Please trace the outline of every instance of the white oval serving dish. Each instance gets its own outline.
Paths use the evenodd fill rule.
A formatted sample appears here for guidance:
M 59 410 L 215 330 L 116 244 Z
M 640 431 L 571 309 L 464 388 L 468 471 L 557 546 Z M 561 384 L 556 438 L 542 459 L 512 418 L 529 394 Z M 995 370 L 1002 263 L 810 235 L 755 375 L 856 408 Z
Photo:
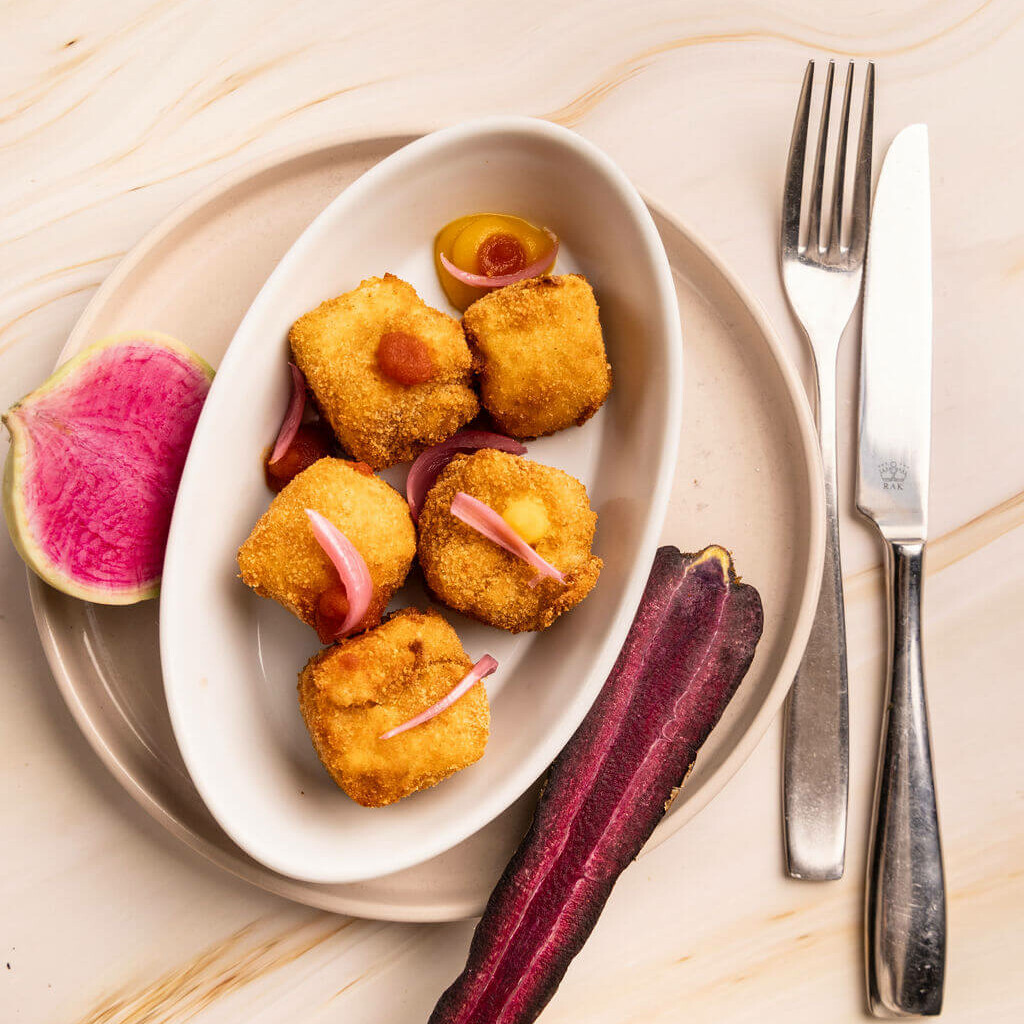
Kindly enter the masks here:
M 676 460 L 681 411 L 681 339 L 675 288 L 669 263 L 648 209 L 621 171 L 598 149 L 564 128 L 527 118 L 497 118 L 470 123 L 425 136 L 384 160 L 349 187 L 319 215 L 278 264 L 246 314 L 221 364 L 199 423 L 180 488 L 169 540 L 160 607 L 160 642 L 166 697 L 177 742 L 196 787 L 221 825 L 249 854 L 280 873 L 313 882 L 340 883 L 376 877 L 423 861 L 457 844 L 499 814 L 539 776 L 585 715 L 614 661 L 642 591 L 665 514 Z M 275 435 L 286 401 L 287 330 L 296 317 L 369 276 L 391 272 L 411 282 L 429 304 L 448 310 L 432 265 L 432 237 L 449 219 L 482 209 L 516 213 L 552 228 L 564 240 L 556 272 L 583 271 L 595 287 L 615 382 L 608 404 L 587 425 L 532 443 L 528 457 L 563 468 L 585 482 L 600 520 L 594 549 L 606 560 L 601 579 L 589 599 L 542 634 L 511 636 L 448 613 L 472 659 L 491 652 L 501 667 L 487 682 L 492 704 L 492 734 L 483 760 L 440 785 L 383 809 L 361 809 L 335 787 L 316 759 L 296 704 L 295 675 L 319 646 L 314 633 L 272 602 L 255 597 L 236 577 L 235 553 L 271 499 L 262 478 L 262 454 Z M 392 607 L 426 603 L 414 585 L 399 593 Z M 387 474 L 400 487 L 402 472 Z M 217 302 L 215 293 L 195 300 Z

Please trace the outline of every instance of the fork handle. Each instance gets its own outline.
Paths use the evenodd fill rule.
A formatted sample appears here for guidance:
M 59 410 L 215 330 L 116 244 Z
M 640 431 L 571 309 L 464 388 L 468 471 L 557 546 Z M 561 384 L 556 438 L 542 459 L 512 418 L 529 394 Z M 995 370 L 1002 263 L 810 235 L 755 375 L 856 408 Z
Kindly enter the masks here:
M 788 874 L 795 878 L 809 880 L 834 880 L 843 876 L 845 854 L 849 763 L 848 687 L 845 620 L 840 555 L 837 493 L 835 388 L 834 369 L 822 367 L 819 376 L 817 413 L 825 483 L 826 538 L 824 568 L 816 613 L 805 652 L 789 695 L 785 708 L 783 790 L 785 855 Z
M 942 1004 L 946 937 L 945 889 L 924 685 L 921 634 L 921 592 L 924 543 L 886 543 L 886 574 L 890 618 L 889 671 L 868 863 L 865 923 L 869 1006 L 873 1014 L 884 1017 L 940 1014 Z

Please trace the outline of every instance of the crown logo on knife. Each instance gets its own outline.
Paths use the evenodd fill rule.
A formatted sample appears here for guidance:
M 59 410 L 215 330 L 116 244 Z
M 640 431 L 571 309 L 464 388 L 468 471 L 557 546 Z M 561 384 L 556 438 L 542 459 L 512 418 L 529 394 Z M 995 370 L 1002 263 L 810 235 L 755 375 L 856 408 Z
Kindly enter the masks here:
M 906 465 L 893 459 L 889 459 L 879 465 L 879 474 L 883 484 L 883 488 L 887 490 L 903 490 L 902 485 L 906 478 L 908 470 Z

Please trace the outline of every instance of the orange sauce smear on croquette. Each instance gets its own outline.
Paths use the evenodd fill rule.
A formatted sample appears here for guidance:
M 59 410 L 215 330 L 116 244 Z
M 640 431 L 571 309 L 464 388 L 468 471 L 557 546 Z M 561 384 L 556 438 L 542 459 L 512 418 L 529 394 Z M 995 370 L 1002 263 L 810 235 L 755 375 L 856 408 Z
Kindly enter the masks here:
M 329 644 L 359 632 L 378 623 L 383 613 L 385 604 L 382 600 L 380 592 L 374 587 L 372 596 L 364 618 L 349 631 L 343 635 L 341 630 L 349 611 L 350 606 L 345 588 L 332 566 L 331 574 L 334 581 L 318 596 L 314 612 L 315 628 L 322 643 Z M 373 471 L 365 463 L 350 463 L 353 469 L 372 475 Z
M 436 367 L 430 351 L 425 342 L 415 335 L 400 330 L 384 332 L 380 338 L 376 354 L 376 360 L 379 368 L 384 375 L 396 383 L 407 386 L 425 383 L 431 380 L 436 374 Z
M 349 604 L 344 587 L 339 581 L 320 594 L 317 603 L 315 615 L 316 628 L 320 641 L 326 644 L 339 639 L 342 626 L 349 610 Z

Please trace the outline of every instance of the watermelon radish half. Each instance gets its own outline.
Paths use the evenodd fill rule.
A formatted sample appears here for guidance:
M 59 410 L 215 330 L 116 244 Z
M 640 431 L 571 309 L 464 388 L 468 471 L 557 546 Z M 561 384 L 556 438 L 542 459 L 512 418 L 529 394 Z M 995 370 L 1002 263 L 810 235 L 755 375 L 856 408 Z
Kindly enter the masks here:
M 72 596 L 103 604 L 130 604 L 157 595 L 173 504 L 191 439 L 214 373 L 209 364 L 172 337 L 153 332 L 130 332 L 100 340 L 59 368 L 43 385 L 14 405 L 2 418 L 11 436 L 3 483 L 4 512 L 14 544 L 29 567 L 50 585 Z

